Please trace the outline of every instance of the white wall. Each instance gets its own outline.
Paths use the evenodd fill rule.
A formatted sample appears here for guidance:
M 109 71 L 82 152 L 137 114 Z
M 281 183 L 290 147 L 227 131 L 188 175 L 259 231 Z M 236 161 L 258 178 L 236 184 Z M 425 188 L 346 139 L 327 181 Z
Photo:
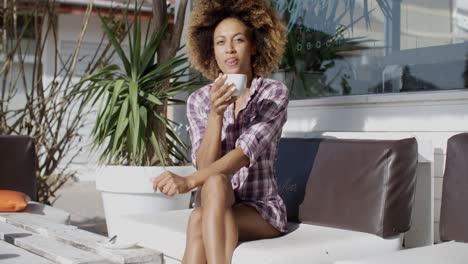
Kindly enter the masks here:
M 435 241 L 439 240 L 439 228 L 440 202 L 446 150 L 446 142 L 449 137 L 455 134 L 468 131 L 468 91 L 456 91 L 405 93 L 377 95 L 365 95 L 342 97 L 337 97 L 309 100 L 291 101 L 288 110 L 288 120 L 283 131 L 283 136 L 294 137 L 308 137 L 327 136 L 343 138 L 354 138 L 356 133 L 366 132 L 369 138 L 393 137 L 397 138 L 414 136 L 420 141 L 431 141 L 433 147 L 432 151 L 434 185 L 434 227 Z

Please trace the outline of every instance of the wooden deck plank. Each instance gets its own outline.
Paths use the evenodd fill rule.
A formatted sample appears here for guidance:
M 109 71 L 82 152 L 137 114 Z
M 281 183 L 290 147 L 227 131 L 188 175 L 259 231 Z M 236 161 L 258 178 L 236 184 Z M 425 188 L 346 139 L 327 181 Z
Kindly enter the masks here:
M 7 242 L 29 251 L 42 257 L 61 264 L 110 264 L 111 262 L 104 257 L 87 251 L 81 250 L 72 246 L 62 243 L 50 238 L 39 235 L 5 223 L 0 223 L 0 236 Z
M 15 213 L 0 215 L 0 222 L 7 223 L 26 230 L 31 231 L 38 233 L 47 233 L 47 231 L 56 230 L 61 230 L 66 229 L 64 230 L 79 229 L 75 226 L 69 225 L 65 225 L 51 222 L 46 219 L 39 217 L 34 217 L 33 215 L 20 213 L 15 214 Z
M 8 243 L 0 240 L 0 264 L 30 264 L 28 263 L 35 264 L 55 264 L 48 260 L 30 252 L 24 250 Z
M 33 201 L 29 201 L 27 207 L 23 210 L 19 212 L 14 212 L 14 214 L 18 214 L 27 215 L 34 218 L 41 218 L 53 222 L 57 223 L 70 224 L 70 213 L 64 210 L 43 204 Z M 12 214 L 12 212 L 0 212 L 0 216 Z
M 79 229 L 74 230 L 51 230 L 48 235 L 60 241 L 91 252 L 94 252 L 107 258 L 115 262 L 123 264 L 132 263 L 162 263 L 163 258 L 162 253 L 155 250 L 139 247 L 127 249 L 108 249 L 103 247 L 98 244 L 107 240 L 107 238 L 94 233 Z
M 163 254 L 155 250 L 139 247 L 128 249 L 109 249 L 101 247 L 98 243 L 102 243 L 108 239 L 106 237 L 80 229 L 74 226 L 52 223 L 46 220 L 35 218 L 25 214 L 9 214 L 7 215 L 0 215 L 0 223 L 4 222 L 6 224 L 13 225 L 24 230 L 42 235 L 76 248 L 102 256 L 114 262 L 123 264 L 140 263 L 163 263 Z

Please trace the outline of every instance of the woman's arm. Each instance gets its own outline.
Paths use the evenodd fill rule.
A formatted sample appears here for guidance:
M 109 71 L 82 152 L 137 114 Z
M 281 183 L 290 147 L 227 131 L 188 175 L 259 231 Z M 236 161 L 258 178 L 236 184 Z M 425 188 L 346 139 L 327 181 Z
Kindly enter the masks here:
M 234 102 L 236 98 L 231 96 L 235 91 L 231 83 L 225 83 L 226 75 L 219 75 L 219 77 L 215 80 L 209 93 L 210 99 L 210 112 L 208 115 L 207 126 L 200 146 L 196 153 L 197 169 L 199 170 L 207 167 L 220 158 L 221 154 L 221 133 L 223 125 L 223 116 L 228 106 Z
M 190 190 L 197 187 L 202 185 L 210 175 L 221 174 L 230 175 L 238 171 L 243 167 L 248 165 L 250 161 L 248 157 L 244 154 L 243 150 L 239 148 L 236 148 L 229 152 L 221 158 L 217 160 L 210 165 L 202 169 L 200 169 L 193 174 L 187 177 L 188 185 Z
M 156 192 L 158 190 L 167 195 L 172 196 L 179 193 L 186 193 L 197 187 L 202 185 L 210 175 L 222 173 L 223 174 L 229 175 L 237 171 L 241 168 L 249 164 L 249 159 L 240 148 L 236 148 L 228 153 L 224 156 L 205 168 L 200 170 L 189 176 L 185 177 L 180 176 L 168 171 L 165 172 L 155 178 L 150 178 L 153 183 L 153 188 Z

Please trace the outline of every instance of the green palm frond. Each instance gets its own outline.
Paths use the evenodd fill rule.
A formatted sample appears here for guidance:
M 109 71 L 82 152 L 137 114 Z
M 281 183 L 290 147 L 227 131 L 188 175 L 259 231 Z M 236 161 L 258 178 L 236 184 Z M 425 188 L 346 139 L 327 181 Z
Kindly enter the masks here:
M 161 109 L 165 109 L 168 104 L 181 104 L 185 101 L 173 98 L 178 94 L 192 90 L 197 87 L 199 83 L 187 73 L 189 69 L 187 59 L 184 54 L 176 56 L 162 63 L 157 61 L 157 52 L 168 26 L 167 20 L 159 31 L 155 31 L 148 25 L 146 29 L 142 30 L 143 25 L 139 9 L 134 9 L 135 15 L 125 24 L 133 28 L 127 30 L 128 55 L 124 50 L 123 45 L 116 34 L 106 23 L 106 19 L 99 15 L 105 34 L 118 56 L 119 64 L 123 66 L 109 65 L 103 67 L 91 75 L 85 76 L 81 79 L 80 84 L 87 84 L 87 88 L 77 92 L 86 99 L 82 107 L 86 105 L 100 105 L 92 133 L 94 149 L 102 149 L 100 160 L 111 164 L 124 163 L 130 165 L 154 165 L 153 161 L 164 166 L 172 160 L 187 162 L 187 147 L 174 128 L 174 122 L 167 117 Z M 155 130 L 162 127 L 164 131 Z

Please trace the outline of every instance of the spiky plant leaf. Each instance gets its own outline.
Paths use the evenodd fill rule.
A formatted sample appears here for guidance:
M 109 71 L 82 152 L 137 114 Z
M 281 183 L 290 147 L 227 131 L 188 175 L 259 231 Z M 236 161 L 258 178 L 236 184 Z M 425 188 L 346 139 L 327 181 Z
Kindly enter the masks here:
M 95 148 L 102 147 L 101 160 L 113 164 L 150 165 L 159 164 L 164 165 L 173 160 L 184 162 L 188 161 L 186 153 L 187 147 L 173 128 L 174 122 L 164 115 L 163 109 L 170 103 L 184 103 L 173 97 L 183 92 L 189 91 L 197 87 L 197 82 L 189 76 L 186 55 L 178 55 L 162 63 L 156 61 L 156 53 L 167 28 L 167 21 L 159 31 L 141 30 L 143 25 L 139 12 L 136 8 L 135 15 L 125 24 L 132 27 L 128 32 L 127 38 L 129 50 L 127 55 L 115 32 L 111 30 L 104 19 L 100 16 L 106 36 L 116 52 L 123 68 L 116 65 L 104 66 L 92 75 L 84 76 L 79 83 L 89 83 L 88 88 L 78 92 L 86 98 L 86 104 L 95 105 L 101 103 L 92 135 Z M 142 42 L 142 32 L 147 32 Z

